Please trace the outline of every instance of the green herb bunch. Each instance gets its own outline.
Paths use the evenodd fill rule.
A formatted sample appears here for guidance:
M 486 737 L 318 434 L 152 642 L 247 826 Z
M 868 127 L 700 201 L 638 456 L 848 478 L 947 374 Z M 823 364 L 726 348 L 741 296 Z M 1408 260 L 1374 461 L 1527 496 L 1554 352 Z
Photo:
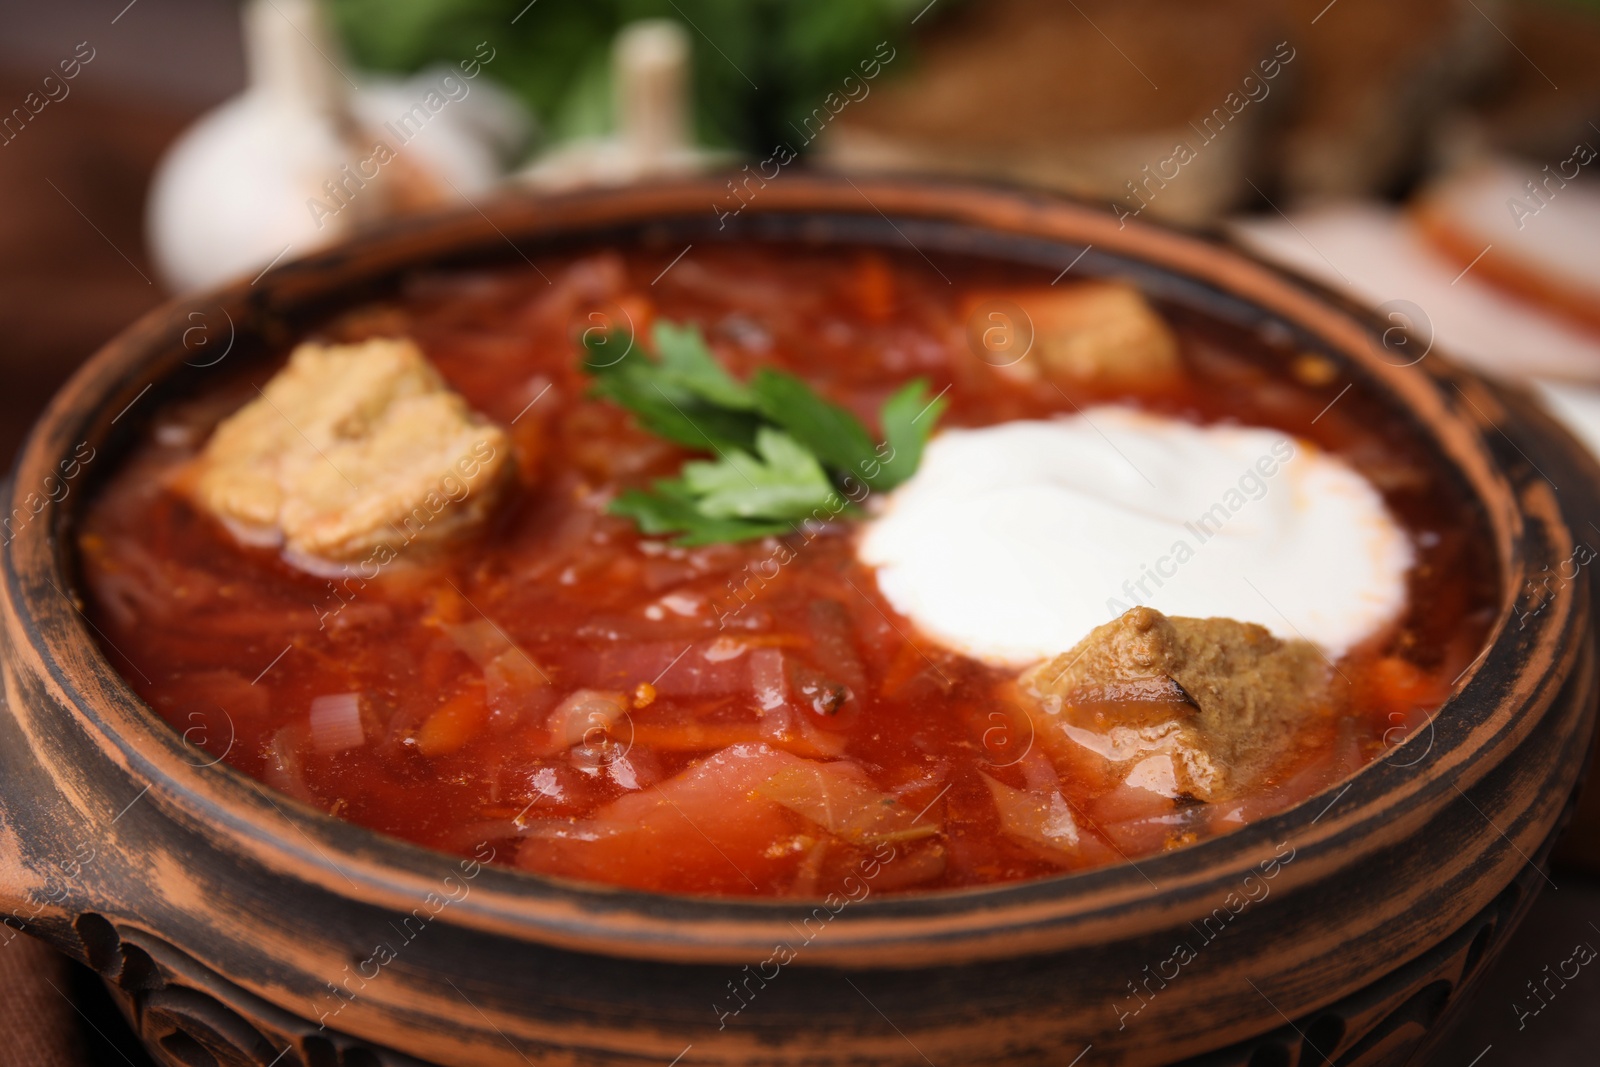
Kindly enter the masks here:
M 883 438 L 876 442 L 854 414 L 822 397 L 799 377 L 771 368 L 759 368 L 747 383 L 736 380 L 715 360 L 696 326 L 657 321 L 651 334 L 656 356 L 652 359 L 623 336 L 596 332 L 585 335 L 582 368 L 595 379 L 594 393 L 627 409 L 650 432 L 716 458 L 686 461 L 678 477 L 657 480 L 649 490 L 628 490 L 611 503 L 612 512 L 633 519 L 646 534 L 675 534 L 678 544 L 693 545 L 734 541 L 786 533 L 820 511 L 831 515 L 845 509 L 841 499 L 861 498 L 862 490 L 887 491 L 907 480 L 919 465 L 923 449 L 945 406 L 943 397 L 928 398 L 928 384 L 920 378 L 905 385 L 884 401 L 879 416 Z
M 765 154 L 795 134 L 789 123 L 802 121 L 882 40 L 898 47 L 925 0 L 537 0 L 331 0 L 331 12 L 345 45 L 359 65 L 374 70 L 413 71 L 433 62 L 456 63 L 486 41 L 498 55 L 485 73 L 508 86 L 533 111 L 549 142 L 608 132 L 612 123 L 610 64 L 612 41 L 624 23 L 659 16 L 684 22 L 694 48 L 694 97 L 697 134 L 704 143 Z

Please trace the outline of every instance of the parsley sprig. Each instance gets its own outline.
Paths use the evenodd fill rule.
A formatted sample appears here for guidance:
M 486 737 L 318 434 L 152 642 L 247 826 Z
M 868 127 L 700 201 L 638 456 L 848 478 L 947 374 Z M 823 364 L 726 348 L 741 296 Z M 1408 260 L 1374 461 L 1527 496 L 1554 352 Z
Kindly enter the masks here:
M 649 490 L 631 489 L 612 501 L 610 511 L 633 519 L 646 535 L 673 534 L 680 545 L 736 541 L 790 532 L 797 524 L 820 513 L 831 515 L 846 510 L 862 484 L 874 492 L 892 489 L 915 473 L 926 442 L 946 405 L 943 397 L 928 398 L 928 383 L 918 378 L 888 397 L 879 412 L 883 439 L 876 442 L 854 414 L 822 397 L 800 378 L 772 368 L 759 368 L 747 383 L 736 380 L 715 360 L 696 326 L 657 321 L 651 334 L 656 358 L 651 358 L 621 335 L 586 334 L 582 368 L 595 379 L 594 393 L 627 408 L 647 430 L 686 447 L 713 454 L 717 458 L 686 461 L 678 477 L 656 480 Z

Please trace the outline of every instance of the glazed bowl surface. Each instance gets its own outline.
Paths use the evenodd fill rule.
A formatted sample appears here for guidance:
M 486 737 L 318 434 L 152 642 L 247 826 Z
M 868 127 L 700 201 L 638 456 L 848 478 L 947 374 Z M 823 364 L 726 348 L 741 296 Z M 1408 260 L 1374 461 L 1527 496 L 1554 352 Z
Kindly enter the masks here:
M 729 216 L 718 179 L 500 202 L 387 230 L 151 313 L 100 352 L 57 397 L 32 433 L 7 489 L 2 612 L 6 713 L 0 717 L 0 899 L 11 927 L 42 937 L 103 973 L 157 1057 L 176 1064 L 1001 1064 L 1318 1063 L 1398 1064 L 1417 1053 L 1547 878 L 1539 865 L 1568 810 L 1595 727 L 1595 636 L 1587 574 L 1554 581 L 1600 511 L 1600 478 L 1585 454 L 1529 400 L 1458 369 L 1434 352 L 1416 360 L 1393 344 L 1393 325 L 1225 246 L 1052 198 L 987 187 L 792 174 Z M 1245 327 L 1282 332 L 1408 420 L 1481 511 L 1501 571 L 1499 614 L 1487 645 L 1433 721 L 1347 781 L 1290 810 L 1197 845 L 1081 874 L 972 890 L 871 897 L 844 905 L 657 895 L 544 878 L 435 853 L 326 816 L 250 780 L 183 739 L 130 691 L 85 617 L 73 550 L 77 509 L 162 402 L 203 387 L 217 367 L 271 357 L 328 316 L 389 291 L 410 271 L 536 261 L 546 250 L 630 243 L 669 250 L 725 240 L 907 248 L 1129 279 L 1152 295 Z

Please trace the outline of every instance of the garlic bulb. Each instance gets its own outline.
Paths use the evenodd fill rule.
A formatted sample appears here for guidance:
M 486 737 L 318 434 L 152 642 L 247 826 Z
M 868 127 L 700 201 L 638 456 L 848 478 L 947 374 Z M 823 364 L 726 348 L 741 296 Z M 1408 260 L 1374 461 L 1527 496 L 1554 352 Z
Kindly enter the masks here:
M 147 229 L 156 264 L 169 289 L 184 291 L 259 272 L 273 262 L 330 244 L 357 228 L 401 212 L 459 203 L 492 187 L 527 137 L 531 123 L 519 104 L 478 76 L 495 55 L 487 43 L 452 67 L 436 67 L 408 79 L 360 77 L 350 68 L 316 0 L 250 0 L 242 9 L 249 77 L 248 90 L 202 117 L 172 147 L 157 169 L 147 209 Z
M 688 173 L 704 168 L 728 156 L 696 147 L 691 133 L 690 48 L 686 30 L 671 19 L 648 19 L 627 24 L 618 34 L 612 54 L 612 86 L 616 133 L 611 137 L 581 139 L 550 152 L 519 175 L 522 181 L 544 188 L 563 188 L 586 184 L 620 184 L 649 177 Z

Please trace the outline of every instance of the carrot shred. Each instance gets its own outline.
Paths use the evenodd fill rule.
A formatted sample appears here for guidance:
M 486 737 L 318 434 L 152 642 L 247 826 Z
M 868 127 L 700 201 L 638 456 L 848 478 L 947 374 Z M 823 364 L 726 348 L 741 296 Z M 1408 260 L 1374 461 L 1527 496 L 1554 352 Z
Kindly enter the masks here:
M 1370 666 L 1368 675 L 1373 696 L 1381 711 L 1405 713 L 1420 705 L 1437 706 L 1448 694 L 1438 678 L 1407 660 L 1397 656 L 1387 656 L 1376 659 Z
M 869 253 L 858 258 L 855 273 L 855 297 L 863 316 L 874 322 L 886 321 L 892 314 L 895 304 L 894 280 L 887 264 L 882 256 Z
M 890 666 L 879 689 L 885 696 L 894 697 L 917 676 L 927 669 L 927 661 L 913 644 L 906 642 L 902 646 Z
M 483 684 L 476 679 L 429 714 L 416 736 L 416 744 L 422 754 L 430 757 L 451 754 L 465 746 L 486 724 L 489 712 Z

